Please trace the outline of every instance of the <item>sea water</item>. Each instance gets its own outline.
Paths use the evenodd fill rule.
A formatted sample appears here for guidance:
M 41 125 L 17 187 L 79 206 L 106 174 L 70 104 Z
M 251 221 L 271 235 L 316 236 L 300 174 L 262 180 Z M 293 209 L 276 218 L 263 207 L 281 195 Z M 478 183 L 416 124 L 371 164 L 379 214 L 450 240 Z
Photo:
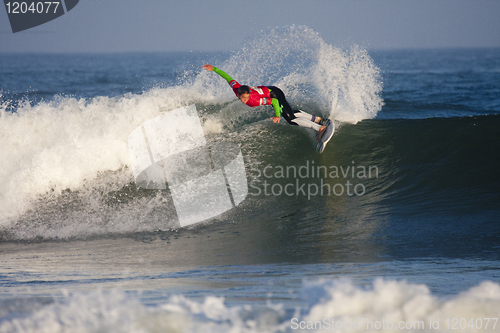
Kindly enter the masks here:
M 431 332 L 445 331 L 498 332 L 500 309 L 500 175 L 500 49 L 368 51 L 355 45 L 343 49 L 326 44 L 317 33 L 306 27 L 294 26 L 266 31 L 239 50 L 219 53 L 89 54 L 0 54 L 0 332 L 303 332 L 316 331 Z M 180 229 L 169 190 L 144 190 L 135 185 L 126 141 L 132 129 L 163 113 L 195 103 L 207 141 L 237 142 L 243 154 L 249 190 L 246 200 L 235 208 L 211 220 Z M 274 111 L 268 107 L 250 108 L 238 102 L 225 80 L 200 68 L 206 62 L 218 67 L 243 84 L 280 86 L 294 108 L 335 120 L 337 131 L 321 156 L 314 152 L 314 133 L 284 123 L 274 124 L 269 120 Z

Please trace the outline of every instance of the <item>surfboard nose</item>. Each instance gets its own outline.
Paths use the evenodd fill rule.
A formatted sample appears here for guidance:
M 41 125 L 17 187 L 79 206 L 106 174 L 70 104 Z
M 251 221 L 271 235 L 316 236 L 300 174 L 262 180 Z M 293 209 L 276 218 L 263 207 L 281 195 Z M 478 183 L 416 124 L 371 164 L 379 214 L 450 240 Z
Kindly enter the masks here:
M 335 128 L 334 123 L 329 119 L 327 119 L 324 124 L 324 129 L 322 128 L 318 134 L 318 142 L 316 145 L 316 151 L 321 154 L 324 150 L 327 144 L 333 135 Z

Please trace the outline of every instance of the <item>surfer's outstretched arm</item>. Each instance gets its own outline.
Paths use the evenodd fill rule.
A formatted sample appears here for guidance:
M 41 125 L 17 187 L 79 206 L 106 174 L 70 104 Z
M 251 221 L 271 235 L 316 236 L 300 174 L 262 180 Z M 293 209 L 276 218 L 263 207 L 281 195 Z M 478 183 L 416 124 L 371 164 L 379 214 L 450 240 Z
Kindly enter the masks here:
M 201 67 L 207 70 L 215 72 L 216 73 L 226 80 L 230 85 L 232 80 L 236 82 L 236 81 L 231 78 L 228 74 L 221 70 L 209 64 L 205 64 L 205 65 Z

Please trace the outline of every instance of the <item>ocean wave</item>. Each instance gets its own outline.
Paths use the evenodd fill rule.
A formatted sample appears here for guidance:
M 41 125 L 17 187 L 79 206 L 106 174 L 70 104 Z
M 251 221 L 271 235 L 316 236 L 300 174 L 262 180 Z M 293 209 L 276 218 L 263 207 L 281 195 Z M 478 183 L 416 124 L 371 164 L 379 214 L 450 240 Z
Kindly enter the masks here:
M 215 121 L 204 126 L 208 140 L 234 142 L 239 144 L 243 154 L 249 187 L 249 195 L 245 201 L 246 207 L 259 216 L 259 211 L 276 201 L 284 215 L 298 203 L 305 206 L 326 201 L 338 207 L 346 204 L 345 200 L 358 201 L 376 212 L 376 207 L 385 207 L 385 214 L 409 216 L 452 216 L 496 211 L 500 181 L 497 171 L 499 163 L 498 156 L 489 152 L 498 151 L 498 115 L 460 118 L 436 118 L 416 120 L 368 120 L 355 125 L 343 125 L 337 131 L 326 153 L 319 155 L 315 153 L 313 139 L 307 132 L 295 127 L 260 121 L 231 130 L 219 132 L 221 124 Z M 11 176 L 22 180 L 17 188 L 13 178 L 10 197 L 4 197 L 4 215 L 11 209 L 19 213 L 20 207 L 25 208 L 13 224 L 6 223 L 1 231 L 2 239 L 29 239 L 86 238 L 94 235 L 125 234 L 179 228 L 172 198 L 168 190 L 147 190 L 137 187 L 125 161 L 128 157 L 125 139 L 114 143 L 122 159 L 97 144 L 76 150 L 73 143 L 54 135 L 55 144 L 35 159 L 16 172 L 14 164 Z M 309 174 L 295 173 L 279 174 L 279 170 L 300 170 L 306 168 Z M 28 191 L 40 190 L 30 201 L 25 201 Z M 54 159 L 58 152 L 68 149 L 65 158 Z M 349 189 L 359 194 L 349 196 Z M 294 201 L 288 196 L 292 188 Z M 123 122 L 123 127 L 129 127 L 131 123 Z M 94 156 L 92 160 L 86 160 L 87 156 Z M 39 166 L 35 161 L 44 161 Z
M 94 222 L 108 220 L 109 215 L 96 216 L 104 208 L 96 202 L 132 182 L 127 144 L 127 138 L 131 131 L 146 121 L 171 110 L 194 103 L 198 106 L 205 135 L 238 136 L 237 142 L 243 141 L 241 128 L 247 126 L 260 128 L 259 122 L 269 117 L 269 110 L 263 108 L 251 109 L 244 106 L 235 98 L 223 79 L 200 69 L 200 73 L 184 83 L 161 88 L 152 88 L 141 94 L 128 94 L 110 97 L 77 98 L 58 95 L 35 102 L 3 101 L 0 110 L 0 154 L 3 160 L 0 170 L 0 223 L 3 229 L 28 235 L 30 228 L 23 230 L 27 223 L 15 224 L 21 220 L 29 221 L 52 220 L 77 219 L 77 215 L 66 214 L 69 206 L 79 206 L 78 211 L 84 211 L 83 207 L 89 208 L 89 213 L 81 218 L 91 215 L 89 231 L 101 223 Z M 354 123 L 375 116 L 382 106 L 380 72 L 364 49 L 355 46 L 346 52 L 326 44 L 316 32 L 304 26 L 292 26 L 264 32 L 218 66 L 243 83 L 252 84 L 276 84 L 281 86 L 293 102 L 313 113 L 322 114 L 338 121 Z M 69 236 L 71 232 L 61 232 L 60 236 Z

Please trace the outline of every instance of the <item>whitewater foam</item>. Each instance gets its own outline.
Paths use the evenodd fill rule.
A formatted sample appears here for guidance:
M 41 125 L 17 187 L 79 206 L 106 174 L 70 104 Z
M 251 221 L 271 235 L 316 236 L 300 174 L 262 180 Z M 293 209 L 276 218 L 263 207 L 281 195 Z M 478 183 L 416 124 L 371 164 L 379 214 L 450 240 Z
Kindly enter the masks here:
M 333 330 L 356 332 L 439 332 L 450 331 L 454 325 L 453 318 L 457 318 L 460 332 L 495 332 L 498 328 L 498 309 L 500 305 L 500 285 L 492 282 L 484 282 L 456 296 L 445 298 L 432 295 L 427 286 L 408 283 L 404 281 L 388 281 L 377 279 L 368 287 L 357 286 L 347 280 L 318 280 L 303 283 L 302 298 L 306 305 L 295 309 L 285 309 L 283 305 L 269 303 L 265 306 L 248 305 L 228 306 L 222 297 L 208 296 L 199 302 L 179 295 L 171 295 L 165 303 L 153 307 L 142 305 L 138 295 L 129 295 L 120 290 L 105 291 L 99 290 L 84 294 L 79 293 L 73 294 L 64 293 L 60 299 L 49 305 L 40 304 L 34 309 L 12 317 L 2 318 L 0 332 L 38 332 L 42 331 L 61 332 L 100 332 L 104 331 L 123 332 L 155 332 L 159 331 L 178 332 L 329 332 Z

